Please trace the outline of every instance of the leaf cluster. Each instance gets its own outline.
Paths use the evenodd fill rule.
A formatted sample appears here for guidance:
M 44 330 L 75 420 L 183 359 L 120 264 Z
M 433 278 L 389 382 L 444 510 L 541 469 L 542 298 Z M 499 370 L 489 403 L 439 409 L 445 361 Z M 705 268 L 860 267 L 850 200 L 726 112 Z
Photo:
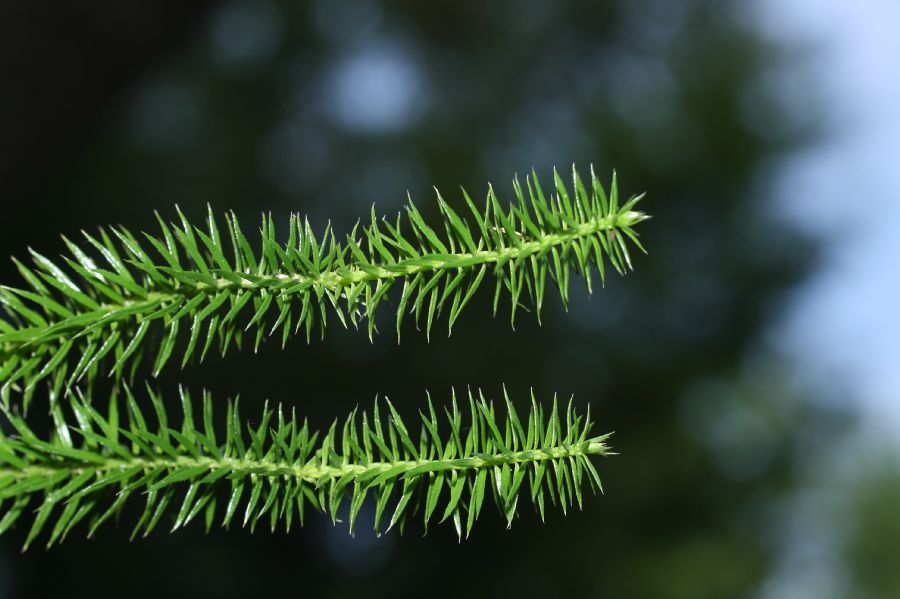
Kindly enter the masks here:
M 161 397 L 148 388 L 152 415 L 141 409 L 131 390 L 111 399 L 104 414 L 87 398 L 74 393 L 52 406 L 52 434 L 41 436 L 10 408 L 2 409 L 15 434 L 0 434 L 0 534 L 29 510 L 36 512 L 25 542 L 26 549 L 42 532 L 47 532 L 47 547 L 62 540 L 81 523 L 92 536 L 101 524 L 118 516 L 129 501 L 144 503 L 132 535 L 149 534 L 162 520 L 170 520 L 172 531 L 200 519 L 208 529 L 217 522 L 226 527 L 235 522 L 252 528 L 261 522 L 289 530 L 294 522 L 302 524 L 308 508 L 328 513 L 335 520 L 342 504 L 347 505 L 351 532 L 367 497 L 375 503 L 374 527 L 401 528 L 418 512 L 426 527 L 431 520 L 452 521 L 460 538 L 468 536 L 488 497 L 511 525 L 523 496 L 532 501 L 543 519 L 546 501 L 565 508 L 581 503 L 584 478 L 596 490 L 603 489 L 590 457 L 607 454 L 606 436 L 592 436 L 591 414 L 578 415 L 571 403 L 561 416 L 555 397 L 547 414 L 535 401 L 523 421 L 504 392 L 503 411 L 479 393 L 468 392 L 462 402 L 469 404 L 465 423 L 455 394 L 439 418 L 430 399 L 413 429 L 406 424 L 389 401 L 375 402 L 371 413 L 353 411 L 341 424 L 336 421 L 322 434 L 314 432 L 291 411 L 266 408 L 254 427 L 242 423 L 237 401 L 226 403 L 224 423 L 216 423 L 212 399 L 205 393 L 199 403 L 181 390 L 181 426 L 173 426 Z
M 504 208 L 491 187 L 482 209 L 463 191 L 464 206 L 457 212 L 437 193 L 440 221 L 430 226 L 411 200 L 396 220 L 377 219 L 373 208 L 369 223 L 358 225 L 342 240 L 329 228 L 317 236 L 305 219 L 291 215 L 285 243 L 279 242 L 271 214 L 261 220 L 259 247 L 255 251 L 234 214 L 226 214 L 223 228 L 211 211 L 204 226 L 194 225 L 178 210 L 178 223 L 167 223 L 159 217 L 159 234 L 136 234 L 123 227 L 102 228 L 96 236 L 84 232 L 82 244 L 63 238 L 70 253 L 55 261 L 31 249 L 33 266 L 15 261 L 25 284 L 21 287 L 0 286 L 0 394 L 7 405 L 12 389 L 22 389 L 26 406 L 40 381 L 49 380 L 53 398 L 80 382 L 89 387 L 99 374 L 108 374 L 114 381 L 131 380 L 143 359 L 150 362 L 155 375 L 178 354 L 183 368 L 191 359 L 202 360 L 215 345 L 219 354 L 249 341 L 256 349 L 266 336 L 279 336 L 283 345 L 291 336 L 302 332 L 309 341 L 316 326 L 323 336 L 330 315 L 345 326 L 365 325 L 370 338 L 375 331 L 375 314 L 392 289 L 399 288 L 395 311 L 398 340 L 404 316 L 411 315 L 429 336 L 436 319 L 445 316 L 449 331 L 480 285 L 493 281 L 495 314 L 502 296 L 509 298 L 511 324 L 520 305 L 540 313 L 548 277 L 566 305 L 571 272 L 583 278 L 590 292 L 592 268 L 604 279 L 607 265 L 621 273 L 631 268 L 629 245 L 643 249 L 633 227 L 648 217 L 635 209 L 640 195 L 621 202 L 614 175 L 608 194 L 591 169 L 589 188 L 573 168 L 570 188 L 554 170 L 553 194 L 546 196 L 535 174 L 513 182 L 515 201 Z
M 102 230 L 79 243 L 63 238 L 69 252 L 56 262 L 32 250 L 33 266 L 15 261 L 25 286 L 0 286 L 0 405 L 11 433 L 0 430 L 0 535 L 33 510 L 25 547 L 46 531 L 49 547 L 83 523 L 91 536 L 109 518 L 119 519 L 130 503 L 144 504 L 132 533 L 147 535 L 166 519 L 175 530 L 198 518 L 209 528 L 215 523 L 289 528 L 310 509 L 329 514 L 334 521 L 346 510 L 351 532 L 367 500 L 374 503 L 374 529 L 403 528 L 417 514 L 423 523 L 452 521 L 460 538 L 468 536 L 488 497 L 510 525 L 524 495 L 544 518 L 546 502 L 566 508 L 581 503 L 585 477 L 594 490 L 602 490 L 591 456 L 607 454 L 606 436 L 591 436 L 591 415 L 577 415 L 571 403 L 561 416 L 555 399 L 547 412 L 532 398 L 530 414 L 521 420 L 504 392 L 504 411 L 478 393 L 467 392 L 467 423 L 455 397 L 439 417 L 430 399 L 411 430 L 389 401 L 376 402 L 370 414 L 356 411 L 321 434 L 281 407 L 266 409 L 254 426 L 241 421 L 237 401 L 226 402 L 224 424 L 217 425 L 208 393 L 197 403 L 182 389 L 180 426 L 172 426 L 161 396 L 148 387 L 148 399 L 140 403 L 130 389 L 141 364 L 151 363 L 154 376 L 179 354 L 181 365 L 249 343 L 255 350 L 266 337 L 324 334 L 329 318 L 374 334 L 376 313 L 384 303 L 395 306 L 397 339 L 408 316 L 430 336 L 435 321 L 444 317 L 449 331 L 479 287 L 492 284 L 495 315 L 502 296 L 509 300 L 512 326 L 519 307 L 540 314 L 548 279 L 566 307 L 571 276 L 581 277 L 590 293 L 594 270 L 604 283 L 608 266 L 623 274 L 631 268 L 631 248 L 643 250 L 634 227 L 648 217 L 635 209 L 641 195 L 621 202 L 614 174 L 608 194 L 591 169 L 589 188 L 573 167 L 570 188 L 554 170 L 552 192 L 546 196 L 535 174 L 513 182 L 515 201 L 504 207 L 490 186 L 482 209 L 463 191 L 464 205 L 455 210 L 438 192 L 439 222 L 430 225 L 411 201 L 394 221 L 371 216 L 340 240 L 329 227 L 317 236 L 305 219 L 291 215 L 285 241 L 279 241 L 272 215 L 263 217 L 256 251 L 232 212 L 218 223 L 211 210 L 204 226 L 194 225 L 178 210 L 178 223 L 159 222 L 159 234 L 136 234 L 121 226 Z M 49 435 L 40 435 L 25 416 L 40 382 L 48 382 L 48 409 L 53 425 Z M 102 375 L 108 375 L 113 390 L 105 402 L 92 401 Z

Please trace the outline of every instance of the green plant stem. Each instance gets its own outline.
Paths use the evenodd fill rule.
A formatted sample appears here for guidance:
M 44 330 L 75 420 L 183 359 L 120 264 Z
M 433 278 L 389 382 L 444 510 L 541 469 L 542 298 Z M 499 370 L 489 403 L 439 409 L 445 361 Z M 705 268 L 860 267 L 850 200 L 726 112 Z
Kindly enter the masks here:
M 145 496 L 145 510 L 134 530 L 148 535 L 173 503 L 174 528 L 180 528 L 202 512 L 208 529 L 216 517 L 217 501 L 228 494 L 221 525 L 228 527 L 238 512 L 251 528 L 264 517 L 273 529 L 282 522 L 287 529 L 296 515 L 302 524 L 306 507 L 329 514 L 335 522 L 342 505 L 348 506 L 351 532 L 367 497 L 375 500 L 375 529 L 386 515 L 388 529 L 420 514 L 426 528 L 432 519 L 452 520 L 459 535 L 469 535 L 486 499 L 492 500 L 511 525 L 523 497 L 529 497 L 543 519 L 547 502 L 566 508 L 582 504 L 584 483 L 601 492 L 601 480 L 590 458 L 608 455 L 607 435 L 595 436 L 590 414 L 578 414 L 571 401 L 561 416 L 555 397 L 546 411 L 532 396 L 531 410 L 521 419 L 504 393 L 505 413 L 480 393 L 467 392 L 469 419 L 465 422 L 455 394 L 440 419 L 429 399 L 427 410 L 419 412 L 416 439 L 390 401 L 376 402 L 371 413 L 353 411 L 343 423 L 334 422 L 324 435 L 311 430 L 292 413 L 266 408 L 253 428 L 240 418 L 237 403 L 227 401 L 224 436 L 214 426 L 214 401 L 205 394 L 199 411 L 187 391 L 181 390 L 182 423 L 174 429 L 162 398 L 148 389 L 152 410 L 145 414 L 130 391 L 126 388 L 127 424 L 119 416 L 120 396 L 110 396 L 107 417 L 96 410 L 97 401 L 75 393 L 50 406 L 54 427 L 49 435 L 38 435 L 18 412 L 0 407 L 15 434 L 8 435 L 0 428 L 0 535 L 36 505 L 36 513 L 24 545 L 30 544 L 42 530 L 50 529 L 48 545 L 63 539 L 81 520 L 89 523 L 89 534 L 120 511 L 129 497 Z
M 393 462 L 372 462 L 368 464 L 349 463 L 339 466 L 330 466 L 309 462 L 301 465 L 264 459 L 253 459 L 181 456 L 174 458 L 161 457 L 154 459 L 138 456 L 129 459 L 111 458 L 99 462 L 89 461 L 81 462 L 62 460 L 55 464 L 29 465 L 22 468 L 0 467 L 0 480 L 8 477 L 18 480 L 31 478 L 42 479 L 64 473 L 74 476 L 89 472 L 102 476 L 118 471 L 139 467 L 146 473 L 167 470 L 170 474 L 180 470 L 191 471 L 202 467 L 211 472 L 224 469 L 239 476 L 251 474 L 260 477 L 290 477 L 309 483 L 346 478 L 369 480 L 375 475 L 394 469 L 398 478 L 414 468 L 425 466 L 431 471 L 470 471 L 506 465 L 511 466 L 554 460 L 607 454 L 609 449 L 605 442 L 609 435 L 603 435 L 571 445 L 564 445 L 520 451 L 445 460 L 434 459 L 404 460 Z
M 630 226 L 644 218 L 641 213 L 630 211 L 608 217 L 600 217 L 563 233 L 547 234 L 538 239 L 492 251 L 465 252 L 444 256 L 433 254 L 389 264 L 371 264 L 365 271 L 354 266 L 326 272 L 313 277 L 296 274 L 250 275 L 246 273 L 233 273 L 239 280 L 216 278 L 212 284 L 204 281 L 185 282 L 164 291 L 149 291 L 144 298 L 116 303 L 103 303 L 96 309 L 69 322 L 65 320 L 47 327 L 22 328 L 0 337 L 8 340 L 3 343 L 0 360 L 26 347 L 31 351 L 36 344 L 54 341 L 70 332 L 84 329 L 82 322 L 89 316 L 93 318 L 92 328 L 103 322 L 102 318 L 127 310 L 127 317 L 138 320 L 165 305 L 192 299 L 199 294 L 210 295 L 235 290 L 259 294 L 276 293 L 284 299 L 313 289 L 318 292 L 330 291 L 339 296 L 344 288 L 361 283 L 385 281 L 413 277 L 419 274 L 491 264 L 504 264 L 508 261 L 527 258 L 596 234 Z M 106 324 L 121 320 L 112 318 Z
M 605 281 L 605 262 L 622 275 L 632 268 L 629 245 L 644 251 L 634 227 L 649 217 L 635 209 L 641 195 L 620 203 L 614 175 L 608 196 L 592 170 L 589 190 L 573 168 L 571 192 L 555 171 L 553 194 L 545 197 L 536 177 L 527 176 L 524 187 L 514 180 L 515 201 L 504 207 L 490 187 L 485 208 L 476 208 L 467 194 L 468 219 L 459 215 L 437 194 L 441 218 L 433 229 L 411 201 L 394 223 L 371 214 L 371 224 L 358 225 L 341 241 L 328 229 L 319 237 L 299 215 L 289 217 L 287 243 L 278 241 L 272 216 L 262 218 L 260 250 L 254 252 L 233 213 L 225 216 L 227 234 L 223 236 L 211 210 L 205 227 L 194 226 L 179 210 L 179 224 L 159 220 L 160 234 L 135 235 L 123 227 L 101 230 L 98 238 L 85 233 L 82 245 L 63 238 L 70 252 L 58 264 L 33 250 L 34 269 L 15 261 L 26 287 L 0 286 L 0 402 L 9 406 L 13 391 L 22 391 L 22 405 L 29 406 L 39 382 L 47 379 L 54 397 L 84 380 L 89 384 L 99 376 L 132 380 L 145 357 L 153 358 L 152 372 L 157 375 L 176 354 L 184 368 L 191 359 L 202 361 L 214 343 L 222 355 L 249 337 L 254 348 L 279 331 L 282 345 L 302 330 L 309 342 L 316 324 L 324 336 L 329 313 L 345 326 L 365 324 L 370 340 L 375 332 L 375 315 L 394 286 L 402 287 L 395 309 L 398 341 L 404 316 L 411 314 L 429 337 L 435 320 L 445 315 L 449 331 L 478 288 L 488 279 L 494 287 L 493 309 L 496 314 L 501 296 L 509 298 L 511 326 L 518 308 L 532 308 L 539 321 L 547 283 L 555 284 L 565 307 L 572 273 L 584 279 L 589 293 L 594 268 Z M 183 352 L 174 350 L 187 337 Z

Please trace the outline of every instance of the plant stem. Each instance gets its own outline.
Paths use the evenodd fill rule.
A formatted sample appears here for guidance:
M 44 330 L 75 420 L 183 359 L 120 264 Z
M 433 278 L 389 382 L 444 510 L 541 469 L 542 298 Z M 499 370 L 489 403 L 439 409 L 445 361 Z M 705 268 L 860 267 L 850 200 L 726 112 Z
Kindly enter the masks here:
M 68 460 L 51 465 L 33 464 L 18 468 L 5 467 L 0 469 L 0 480 L 9 477 L 16 479 L 53 476 L 61 472 L 69 472 L 74 475 L 90 471 L 100 473 L 139 467 L 145 471 L 189 469 L 205 467 L 212 471 L 226 468 L 235 473 L 246 473 L 266 477 L 289 476 L 307 482 L 314 483 L 323 479 L 339 479 L 347 475 L 365 479 L 392 469 L 398 469 L 396 478 L 400 478 L 408 471 L 421 466 L 428 465 L 443 470 L 475 470 L 504 465 L 513 465 L 591 455 L 605 455 L 608 451 L 605 435 L 574 444 L 505 453 L 499 453 L 447 460 L 426 459 L 391 462 L 372 462 L 368 464 L 345 464 L 338 466 L 323 465 L 315 458 L 303 464 L 296 464 L 266 460 L 252 460 L 225 457 L 217 458 L 206 456 L 186 456 L 152 459 L 137 456 L 132 459 L 110 458 L 97 462 L 89 461 L 79 462 Z
M 121 320 L 110 316 L 122 311 L 128 311 L 123 317 L 133 316 L 137 319 L 171 303 L 194 298 L 197 294 L 214 295 L 220 292 L 232 290 L 247 291 L 260 294 L 277 293 L 284 297 L 301 294 L 313 289 L 322 292 L 329 291 L 339 297 L 343 288 L 364 282 L 387 281 L 411 277 L 419 274 L 499 263 L 520 259 L 603 232 L 630 225 L 641 216 L 637 213 L 628 212 L 607 217 L 599 217 L 565 232 L 546 234 L 537 239 L 523 242 L 517 246 L 507 246 L 497 250 L 447 255 L 431 254 L 390 264 L 370 264 L 364 269 L 353 265 L 337 270 L 323 272 L 314 277 L 295 274 L 252 275 L 248 273 L 234 273 L 240 280 L 215 277 L 213 283 L 177 280 L 165 291 L 149 291 L 144 298 L 116 303 L 102 303 L 97 309 L 76 316 L 93 316 L 93 324 L 106 317 L 112 323 Z M 85 328 L 79 319 L 68 325 L 66 319 L 45 327 L 26 327 L 0 336 L 7 341 L 0 346 L 0 356 L 14 354 L 19 348 L 53 341 L 73 331 Z

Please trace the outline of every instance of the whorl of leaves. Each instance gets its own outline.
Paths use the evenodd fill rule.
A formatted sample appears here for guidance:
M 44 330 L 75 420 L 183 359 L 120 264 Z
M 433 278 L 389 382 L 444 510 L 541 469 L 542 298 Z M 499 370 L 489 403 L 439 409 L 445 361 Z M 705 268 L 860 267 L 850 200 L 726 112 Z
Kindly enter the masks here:
M 583 478 L 600 491 L 600 480 L 589 456 L 607 454 L 606 435 L 592 437 L 590 415 L 576 415 L 571 402 L 561 418 L 555 397 L 548 415 L 532 398 L 532 410 L 522 422 L 504 392 L 505 414 L 501 416 L 481 394 L 468 393 L 468 421 L 465 425 L 455 397 L 439 418 L 429 398 L 427 414 L 421 412 L 417 438 L 388 401 L 376 402 L 371 414 L 353 412 L 341 425 L 336 422 L 322 436 L 281 409 L 265 409 L 256 426 L 242 425 L 236 401 L 227 403 L 224 434 L 214 425 L 213 403 L 205 393 L 199 415 L 188 392 L 181 392 L 182 426 L 174 428 L 159 395 L 149 392 L 156 423 L 151 426 L 130 392 L 126 392 L 127 426 L 119 422 L 119 402 L 113 396 L 104 415 L 76 392 L 52 406 L 53 433 L 41 438 L 16 412 L 3 408 L 14 433 L 0 437 L 0 534 L 19 522 L 23 514 L 34 514 L 25 542 L 26 549 L 42 531 L 48 531 L 47 546 L 62 540 L 79 524 L 84 524 L 90 537 L 103 522 L 118 515 L 130 500 L 145 505 L 132 533 L 147 535 L 165 518 L 173 531 L 198 518 L 208 529 L 217 521 L 226 527 L 235 522 L 254 528 L 261 520 L 273 529 L 303 522 L 307 508 L 329 513 L 334 521 L 342 504 L 346 505 L 351 532 L 367 496 L 375 503 L 374 527 L 401 528 L 416 513 L 421 513 L 426 529 L 430 520 L 452 521 L 460 537 L 469 535 L 488 495 L 510 525 L 516 513 L 521 495 L 531 499 L 543 519 L 546 497 L 564 510 L 575 503 L 581 506 Z
M 283 341 L 302 330 L 309 339 L 317 322 L 323 334 L 329 311 L 345 326 L 366 322 L 370 337 L 374 330 L 374 314 L 392 288 L 401 287 L 396 305 L 397 335 L 405 314 L 412 313 L 429 335 L 437 316 L 446 315 L 449 329 L 486 277 L 494 280 L 494 312 L 503 293 L 511 300 L 511 322 L 525 295 L 539 318 L 548 276 L 566 301 L 571 270 L 585 279 L 590 292 L 592 267 L 605 277 L 605 261 L 622 274 L 631 267 L 629 243 L 643 250 L 632 227 L 648 217 L 634 209 L 641 196 L 620 202 L 615 175 L 608 195 L 592 171 L 589 190 L 573 167 L 570 190 L 554 170 L 554 191 L 546 197 L 535 175 L 513 183 L 516 200 L 505 211 L 491 187 L 481 211 L 463 191 L 468 217 L 461 216 L 438 194 L 441 221 L 430 227 L 411 201 L 394 222 L 377 219 L 373 210 L 369 224 L 358 226 L 341 242 L 328 227 L 323 236 L 315 236 L 306 220 L 291 215 L 286 243 L 276 241 L 276 226 L 270 215 L 262 218 L 260 250 L 254 251 L 233 214 L 226 214 L 223 234 L 211 212 L 203 228 L 192 225 L 179 210 L 179 223 L 168 224 L 159 218 L 160 234 L 134 234 L 123 227 L 113 227 L 94 236 L 85 233 L 83 244 L 64 239 L 71 254 L 56 262 L 32 250 L 34 267 L 15 261 L 26 287 L 0 287 L 0 394 L 7 405 L 12 388 L 23 389 L 26 407 L 39 380 L 51 380 L 51 395 L 107 372 L 116 380 L 131 377 L 144 356 L 151 360 L 155 374 L 179 352 L 182 366 L 193 358 L 201 360 L 215 343 L 222 354 L 248 334 L 255 348 L 268 335 L 279 335 Z M 175 352 L 176 344 L 185 339 L 187 345 Z

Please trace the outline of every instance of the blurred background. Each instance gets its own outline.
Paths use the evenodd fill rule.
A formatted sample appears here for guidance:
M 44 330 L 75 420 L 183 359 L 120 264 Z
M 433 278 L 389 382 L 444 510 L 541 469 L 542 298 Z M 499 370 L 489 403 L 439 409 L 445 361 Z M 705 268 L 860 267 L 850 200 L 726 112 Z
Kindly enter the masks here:
M 895 262 L 900 253 L 900 111 L 900 8 L 890 0 L 821 3 L 814 0 L 408 3 L 367 0 L 83 3 L 47 5 L 11 0 L 0 8 L 0 254 L 24 256 L 29 244 L 50 255 L 64 250 L 59 237 L 111 222 L 152 231 L 154 208 L 172 218 L 175 204 L 199 221 L 206 207 L 236 211 L 249 229 L 264 209 L 283 221 L 293 210 L 346 233 L 371 208 L 395 215 L 408 193 L 434 217 L 433 186 L 458 203 L 460 185 L 481 198 L 489 181 L 508 199 L 513 174 L 592 164 L 606 177 L 616 167 L 625 193 L 649 192 L 643 207 L 655 217 L 640 228 L 650 255 L 638 257 L 634 276 L 612 279 L 593 297 L 575 288 L 568 315 L 552 296 L 542 327 L 525 313 L 513 334 L 505 317 L 490 318 L 490 298 L 480 293 L 448 338 L 407 332 L 401 345 L 388 333 L 373 340 L 333 325 L 327 339 L 217 358 L 183 373 L 170 369 L 159 385 L 170 390 L 180 381 L 260 406 L 265 398 L 295 406 L 319 426 L 382 393 L 413 416 L 429 390 L 439 402 L 469 383 L 497 397 L 504 382 L 514 398 L 568 396 L 591 408 L 619 454 L 598 464 L 607 491 L 567 518 L 552 510 L 545 525 L 528 507 L 508 532 L 499 518 L 486 513 L 468 542 L 458 543 L 451 526 L 376 537 L 362 526 L 355 539 L 319 515 L 294 532 L 190 530 L 128 543 L 129 526 L 108 527 L 90 542 L 77 535 L 58 548 L 20 553 L 22 526 L 0 539 L 0 597 L 257 596 L 273 593 L 322 597 L 472 596 L 658 598 L 887 598 L 900 596 L 900 367 L 900 283 Z M 19 284 L 12 263 L 0 262 L 1 282 Z

